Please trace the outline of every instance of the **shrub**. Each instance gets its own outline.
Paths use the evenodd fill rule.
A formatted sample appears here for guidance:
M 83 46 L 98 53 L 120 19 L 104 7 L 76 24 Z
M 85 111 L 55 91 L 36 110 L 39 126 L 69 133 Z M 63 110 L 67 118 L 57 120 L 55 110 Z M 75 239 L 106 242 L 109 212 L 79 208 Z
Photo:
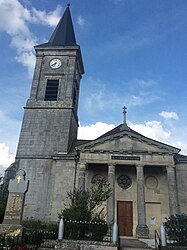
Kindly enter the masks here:
M 185 214 L 175 214 L 177 215 L 172 215 L 168 218 L 166 218 L 166 222 L 164 224 L 166 231 L 167 234 L 170 240 L 172 240 L 179 246 L 187 246 L 187 215 Z
M 6 182 L 2 182 L 4 183 L 0 184 L 0 202 L 1 200 L 0 205 L 0 223 L 4 222 L 3 221 L 5 211 L 6 207 L 6 205 L 8 197 L 8 186 L 9 182 L 8 181 Z M 3 177 L 0 177 L 0 181 L 1 179 Z
M 86 240 L 88 238 L 89 230 L 89 222 L 87 221 L 68 220 L 65 220 L 65 238 L 69 239 L 73 239 L 77 240 L 79 239 Z
M 107 235 L 108 227 L 108 226 L 105 221 L 104 221 L 100 219 L 100 220 L 95 221 L 93 220 L 90 226 L 91 238 L 93 240 L 98 241 L 102 241 L 105 235 Z
M 32 220 L 27 220 L 22 222 L 23 227 L 30 230 L 31 231 L 41 230 L 45 228 L 46 226 L 46 224 L 39 220 L 35 220 L 31 219 Z
M 95 221 L 93 220 L 88 222 L 88 221 L 65 220 L 65 238 L 77 240 L 81 239 L 82 240 L 88 240 L 101 241 L 105 235 L 106 235 L 108 230 L 108 226 L 105 221 L 99 220 L 100 221 Z
M 66 195 L 68 195 L 69 203 L 65 205 L 65 209 L 59 214 L 59 218 L 64 217 L 65 225 L 65 238 L 78 239 L 102 240 L 107 233 L 108 227 L 106 223 L 103 218 L 103 208 L 99 207 L 110 197 L 112 191 L 108 182 L 104 179 L 95 180 L 92 184 L 91 188 L 88 190 L 74 190 L 74 192 L 70 192 Z
M 65 219 L 70 220 L 86 221 L 90 221 L 91 219 L 92 214 L 90 208 L 89 209 L 90 198 L 90 194 L 88 191 L 76 190 L 73 192 L 68 192 L 67 197 L 70 201 L 70 204 L 66 205 L 65 204 L 65 208 L 59 216 L 59 218 L 63 215 Z
M 25 243 L 30 244 L 34 244 L 39 245 L 42 243 L 42 239 L 57 239 L 58 235 L 58 225 L 53 223 L 47 223 L 39 221 L 33 220 L 27 220 L 29 221 L 24 221 L 23 224 L 25 230 L 24 231 L 24 239 Z

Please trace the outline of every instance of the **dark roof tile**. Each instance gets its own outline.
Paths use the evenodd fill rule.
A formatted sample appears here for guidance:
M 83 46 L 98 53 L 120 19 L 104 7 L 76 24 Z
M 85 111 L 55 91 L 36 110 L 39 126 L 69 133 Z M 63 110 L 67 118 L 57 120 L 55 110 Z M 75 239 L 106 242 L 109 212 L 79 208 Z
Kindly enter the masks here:
M 187 156 L 186 155 L 176 154 L 175 157 L 175 162 L 179 163 L 179 162 L 183 163 L 181 162 L 187 162 Z

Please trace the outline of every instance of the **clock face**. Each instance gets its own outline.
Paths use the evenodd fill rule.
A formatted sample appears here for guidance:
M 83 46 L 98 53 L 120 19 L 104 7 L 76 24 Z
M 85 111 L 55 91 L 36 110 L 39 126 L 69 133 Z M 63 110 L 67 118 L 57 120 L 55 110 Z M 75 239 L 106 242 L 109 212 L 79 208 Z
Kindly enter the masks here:
M 62 64 L 60 59 L 54 58 L 56 59 L 52 59 L 50 62 L 50 66 L 52 69 L 56 69 L 60 67 L 61 65 Z

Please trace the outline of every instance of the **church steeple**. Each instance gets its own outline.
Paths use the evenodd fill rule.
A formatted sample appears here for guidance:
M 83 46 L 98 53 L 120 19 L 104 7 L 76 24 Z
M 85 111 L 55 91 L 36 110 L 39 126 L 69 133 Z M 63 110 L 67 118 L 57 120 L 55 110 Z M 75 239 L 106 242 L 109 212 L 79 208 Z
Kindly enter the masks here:
M 49 41 L 49 44 L 52 46 L 71 46 L 76 45 L 76 40 L 71 16 L 69 7 L 68 5 L 64 13 L 51 37 Z
M 65 11 L 57 26 L 48 42 L 34 47 L 36 52 L 36 61 L 30 96 L 26 104 L 16 157 L 19 169 L 24 169 L 30 182 L 29 192 L 25 202 L 24 218 L 30 218 L 31 214 L 36 219 L 55 221 L 59 208 L 63 208 L 63 204 L 68 190 L 72 190 L 75 180 L 77 156 L 75 150 L 75 146 L 77 138 L 78 122 L 78 105 L 79 99 L 80 83 L 84 70 L 80 46 L 76 42 L 70 11 L 68 5 Z
M 48 42 L 34 47 L 36 51 L 36 62 L 30 96 L 25 107 L 25 118 L 23 122 L 23 126 L 19 143 L 17 155 L 22 156 L 23 150 L 25 155 L 32 156 L 36 155 L 42 157 L 49 157 L 60 152 L 66 153 L 70 152 L 77 137 L 78 121 L 78 106 L 80 85 L 80 81 L 84 72 L 84 68 L 82 60 L 81 50 L 79 45 L 77 45 L 69 7 L 68 5 L 65 11 L 57 26 Z M 29 133 L 27 133 L 27 124 L 29 124 Z M 28 137 L 30 133 L 32 136 Z
M 64 13 L 55 29 L 50 38 L 48 42 L 44 44 L 38 46 L 34 46 L 36 47 L 43 46 L 41 47 L 62 46 L 75 46 L 77 45 L 74 30 L 71 15 L 69 5 L 68 5 Z

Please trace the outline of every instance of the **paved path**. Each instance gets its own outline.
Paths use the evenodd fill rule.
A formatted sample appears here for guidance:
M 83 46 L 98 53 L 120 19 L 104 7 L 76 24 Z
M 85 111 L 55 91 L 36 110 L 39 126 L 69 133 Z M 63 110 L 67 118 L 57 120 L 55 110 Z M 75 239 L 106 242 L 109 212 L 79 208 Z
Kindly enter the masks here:
M 137 239 L 131 238 L 121 238 L 120 241 L 120 250 L 128 250 L 133 249 L 131 250 L 135 249 L 133 250 L 137 249 L 141 250 L 142 249 L 153 249 L 149 247 L 147 247 L 149 246 L 145 243 Z

